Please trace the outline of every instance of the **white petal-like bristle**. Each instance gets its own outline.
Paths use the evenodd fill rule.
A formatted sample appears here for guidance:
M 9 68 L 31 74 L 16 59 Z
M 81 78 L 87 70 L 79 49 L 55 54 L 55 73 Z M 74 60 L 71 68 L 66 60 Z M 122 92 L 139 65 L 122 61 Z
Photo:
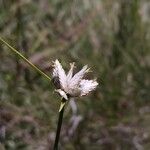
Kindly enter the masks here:
M 81 70 L 74 75 L 70 81 L 69 88 L 73 89 L 78 87 L 79 83 L 85 74 L 85 73 L 89 71 L 88 67 L 86 64 Z
M 63 70 L 62 66 L 58 60 L 56 59 L 54 63 L 53 76 L 54 77 L 59 77 L 60 84 L 63 89 L 67 88 L 66 87 L 66 75 L 64 69 Z
M 73 70 L 74 66 L 75 63 L 71 63 L 70 65 L 70 69 L 67 75 L 67 83 L 69 84 L 71 83 L 69 83 L 72 78 L 73 74 Z
M 81 96 L 86 95 L 97 87 L 98 84 L 97 81 L 93 80 L 88 80 L 82 79 L 84 80 L 81 80 L 80 84 Z
M 55 62 L 53 62 L 54 64 L 53 65 L 53 69 L 52 76 L 53 78 L 58 77 L 58 68 L 55 64 Z

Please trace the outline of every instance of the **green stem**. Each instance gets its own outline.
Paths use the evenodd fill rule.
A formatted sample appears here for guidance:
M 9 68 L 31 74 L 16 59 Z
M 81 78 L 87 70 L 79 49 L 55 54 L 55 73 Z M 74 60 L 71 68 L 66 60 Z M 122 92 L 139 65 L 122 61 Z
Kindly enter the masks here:
M 55 139 L 54 148 L 53 150 L 58 150 L 59 139 L 60 135 L 61 128 L 63 119 L 64 109 L 65 108 L 64 105 L 62 109 L 61 109 L 59 113 L 59 117 L 57 126 L 57 130 Z M 65 103 L 64 102 L 63 98 L 61 103 Z M 61 106 L 60 105 L 60 107 L 61 107 Z
M 43 76 L 49 80 L 51 80 L 51 78 L 42 71 L 32 63 L 26 58 L 18 51 L 10 45 L 4 40 L 0 37 L 0 41 L 1 41 L 6 45 L 8 45 L 6 46 L 10 48 L 10 50 L 11 50 L 15 53 L 20 57 L 34 69 L 38 72 Z

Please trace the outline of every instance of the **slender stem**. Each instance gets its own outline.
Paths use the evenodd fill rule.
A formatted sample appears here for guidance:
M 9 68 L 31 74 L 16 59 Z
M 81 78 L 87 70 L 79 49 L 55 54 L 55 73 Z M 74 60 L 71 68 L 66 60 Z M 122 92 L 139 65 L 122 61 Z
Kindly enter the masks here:
M 49 80 L 51 80 L 51 78 L 37 67 L 32 63 L 24 56 L 18 51 L 10 45 L 4 40 L 0 37 L 0 41 L 1 41 L 9 47 L 10 49 L 11 50 L 15 53 L 20 57 L 33 68 L 42 75 Z
M 58 147 L 60 134 L 62 123 L 63 118 L 64 110 L 65 107 L 63 107 L 59 113 L 59 117 L 57 126 L 57 130 L 55 139 L 54 148 L 53 150 L 58 150 Z M 62 99 L 62 101 L 63 101 L 63 100 Z

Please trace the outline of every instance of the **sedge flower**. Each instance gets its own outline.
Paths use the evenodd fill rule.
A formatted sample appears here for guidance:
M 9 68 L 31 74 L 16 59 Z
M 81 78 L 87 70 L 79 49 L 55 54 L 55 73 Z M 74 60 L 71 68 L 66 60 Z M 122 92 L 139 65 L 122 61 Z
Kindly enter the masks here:
M 58 145 L 60 134 L 61 127 L 63 118 L 64 108 L 65 105 L 68 99 L 72 97 L 78 97 L 86 95 L 90 92 L 95 89 L 98 84 L 96 80 L 90 80 L 84 79 L 84 75 L 88 72 L 89 72 L 89 69 L 87 65 L 84 66 L 80 71 L 73 75 L 74 63 L 71 63 L 70 65 L 70 69 L 67 74 L 65 72 L 62 66 L 58 60 L 56 59 L 53 63 L 53 70 L 52 74 L 54 85 L 56 86 L 56 90 L 54 90 L 60 94 L 62 98 L 59 110 L 59 116 L 57 128 L 55 141 L 54 146 L 54 150 L 56 150 L 58 149 Z
M 73 70 L 75 66 L 74 63 L 71 63 L 70 65 L 70 69 L 68 73 L 66 74 L 60 62 L 56 59 L 53 63 L 53 70 L 52 74 L 54 85 L 56 86 L 56 90 L 55 91 L 59 93 L 63 99 L 67 100 L 71 97 L 78 97 L 86 95 L 90 92 L 94 90 L 97 86 L 98 84 L 96 80 L 92 80 L 84 79 L 84 75 L 88 72 L 89 72 L 89 69 L 87 65 L 84 66 L 80 71 L 75 74 L 73 74 Z

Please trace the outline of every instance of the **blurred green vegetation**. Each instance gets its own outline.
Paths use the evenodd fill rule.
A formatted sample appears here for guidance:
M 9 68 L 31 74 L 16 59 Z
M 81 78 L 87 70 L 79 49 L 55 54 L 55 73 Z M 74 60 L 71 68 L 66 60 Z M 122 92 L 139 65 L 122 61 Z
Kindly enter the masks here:
M 93 72 L 88 75 L 89 78 L 97 77 L 100 86 L 91 95 L 75 100 L 77 107 L 77 112 L 74 114 L 69 104 L 66 110 L 61 134 L 60 149 L 65 150 L 138 150 L 150 150 L 150 64 L 150 2 L 145 0 L 104 0 L 66 0 L 47 0 L 43 1 L 37 0 L 0 0 L 0 36 L 2 37 L 21 52 L 31 61 L 49 75 L 51 70 L 51 60 L 60 59 L 65 69 L 69 68 L 68 62 L 75 62 L 77 67 L 76 69 L 80 69 L 83 65 L 88 64 Z M 6 46 L 1 43 L 0 46 L 0 149 L 13 150 L 43 150 L 52 149 L 57 123 L 58 112 L 60 101 L 59 97 L 54 92 L 53 84 L 46 80 L 19 58 L 14 55 Z M 72 129 L 74 125 L 71 121 L 74 120 L 77 125 L 74 131 Z

